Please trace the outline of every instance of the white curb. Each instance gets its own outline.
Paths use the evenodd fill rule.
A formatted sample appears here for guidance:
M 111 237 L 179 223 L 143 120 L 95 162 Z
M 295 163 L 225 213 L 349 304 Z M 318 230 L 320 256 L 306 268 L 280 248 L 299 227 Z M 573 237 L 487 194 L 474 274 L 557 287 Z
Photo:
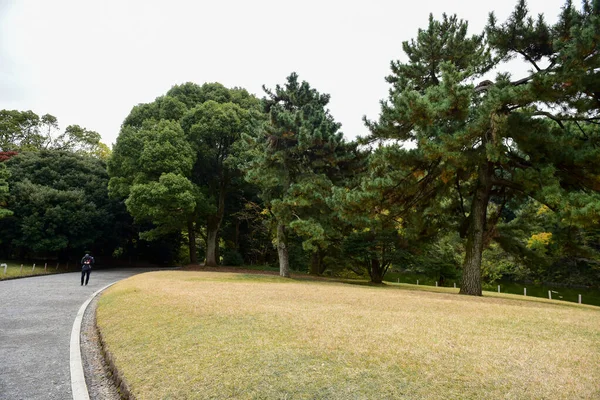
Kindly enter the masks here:
M 100 293 L 117 282 L 113 282 L 97 291 L 88 298 L 80 308 L 75 319 L 72 329 L 70 341 L 70 363 L 71 385 L 73 400 L 89 400 L 89 394 L 85 379 L 81 357 L 80 342 L 81 325 L 84 314 L 90 302 Z

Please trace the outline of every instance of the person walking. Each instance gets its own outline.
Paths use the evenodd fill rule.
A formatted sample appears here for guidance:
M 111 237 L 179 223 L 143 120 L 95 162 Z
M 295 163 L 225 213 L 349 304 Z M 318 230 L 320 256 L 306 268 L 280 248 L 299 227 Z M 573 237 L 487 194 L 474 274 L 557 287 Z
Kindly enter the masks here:
M 89 284 L 88 283 L 92 267 L 95 261 L 93 257 L 88 254 L 90 253 L 86 253 L 84 257 L 83 257 L 81 261 L 82 267 L 81 284 L 83 287 L 84 283 L 84 277 L 85 279 L 85 285 Z

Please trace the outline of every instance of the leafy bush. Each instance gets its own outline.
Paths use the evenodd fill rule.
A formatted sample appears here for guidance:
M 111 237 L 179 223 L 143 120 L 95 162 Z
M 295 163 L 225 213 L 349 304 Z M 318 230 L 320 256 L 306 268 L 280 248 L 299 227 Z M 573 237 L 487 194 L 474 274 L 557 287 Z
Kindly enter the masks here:
M 227 249 L 224 251 L 223 260 L 223 265 L 230 266 L 240 266 L 244 264 L 244 260 L 242 256 L 237 250 L 233 249 Z

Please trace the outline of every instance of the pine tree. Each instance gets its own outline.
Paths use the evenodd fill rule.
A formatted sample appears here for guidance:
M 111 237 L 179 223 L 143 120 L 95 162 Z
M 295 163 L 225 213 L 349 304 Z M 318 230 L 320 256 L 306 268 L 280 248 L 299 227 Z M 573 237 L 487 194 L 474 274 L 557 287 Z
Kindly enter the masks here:
M 461 294 L 481 295 L 481 264 L 483 249 L 499 234 L 495 228 L 506 204 L 511 199 L 532 197 L 557 211 L 566 209 L 565 217 L 576 218 L 582 215 L 597 220 L 600 209 L 599 196 L 593 191 L 599 175 L 597 141 L 598 106 L 595 94 L 598 80 L 598 6 L 585 3 L 581 13 L 567 3 L 559 22 L 550 28 L 541 16 L 535 21 L 529 17 L 524 1 L 520 1 L 507 22 L 498 26 L 492 13 L 486 30 L 488 42 L 482 35 L 466 36 L 466 22 L 444 16 L 440 23 L 431 19 L 427 30 L 420 30 L 417 41 L 403 43 L 410 60 L 407 64 L 392 62 L 392 76 L 387 79 L 393 85 L 389 100 L 383 104 L 380 121 L 369 124 L 372 132 L 370 139 L 397 139 L 416 142 L 417 149 L 409 150 L 419 162 L 428 161 L 436 164 L 437 168 L 428 172 L 436 175 L 434 181 L 451 187 L 457 204 L 456 213 L 462 220 L 459 230 L 467 237 Z M 483 73 L 519 56 L 534 67 L 529 76 L 514 81 L 508 72 L 498 74 L 494 82 L 487 80 L 474 85 Z M 573 69 L 579 77 L 575 80 Z
M 268 119 L 256 137 L 246 136 L 248 162 L 247 167 L 247 179 L 261 188 L 261 196 L 268 208 L 268 212 L 274 217 L 276 228 L 276 239 L 281 275 L 289 278 L 290 271 L 288 249 L 288 230 L 293 229 L 305 237 L 305 248 L 314 252 L 326 242 L 326 234 L 323 222 L 319 217 L 326 204 L 326 199 L 330 194 L 333 181 L 340 170 L 342 161 L 353 156 L 353 152 L 344 142 L 339 123 L 335 122 L 326 107 L 329 102 L 329 95 L 319 93 L 306 82 L 299 82 L 297 74 L 292 73 L 284 86 L 277 85 L 274 91 L 264 88 L 267 95 L 263 102 Z
M 427 172 L 437 166 L 429 163 L 415 163 L 412 169 L 405 169 L 401 166 L 408 164 L 407 157 L 412 156 L 396 145 L 379 147 L 369 155 L 366 169 L 355 171 L 356 179 L 333 189 L 333 195 L 330 200 L 330 206 L 351 228 L 344 240 L 344 253 L 348 258 L 357 262 L 361 268 L 367 271 L 372 283 L 381 283 L 389 268 L 394 264 L 398 265 L 404 262 L 409 255 L 414 239 L 428 237 L 438 224 L 427 210 L 440 187 L 430 180 L 436 176 Z M 417 213 L 421 218 L 415 220 Z

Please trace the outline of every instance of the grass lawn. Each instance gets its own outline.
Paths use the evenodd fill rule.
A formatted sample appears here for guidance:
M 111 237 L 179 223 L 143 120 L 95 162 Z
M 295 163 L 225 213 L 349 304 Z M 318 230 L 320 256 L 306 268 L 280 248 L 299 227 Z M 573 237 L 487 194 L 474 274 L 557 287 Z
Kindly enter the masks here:
M 142 274 L 116 284 L 102 295 L 97 314 L 97 321 L 117 366 L 126 378 L 134 395 L 140 399 L 557 399 L 600 399 L 600 308 L 495 293 L 479 298 L 457 295 L 454 289 L 439 288 L 423 291 L 423 287 L 390 284 L 386 288 L 318 281 L 288 280 L 276 276 L 205 272 L 168 271 Z
M 7 266 L 6 273 L 5 272 L 4 267 L 0 267 L 0 280 L 11 279 L 17 277 L 21 277 L 42 275 L 49 274 L 57 272 L 56 268 L 56 264 L 48 264 L 46 271 L 44 268 L 44 263 L 36 264 L 35 269 L 33 269 L 33 264 L 23 264 L 22 269 L 20 263 L 6 262 Z M 64 271 L 66 266 L 62 266 L 60 270 Z

